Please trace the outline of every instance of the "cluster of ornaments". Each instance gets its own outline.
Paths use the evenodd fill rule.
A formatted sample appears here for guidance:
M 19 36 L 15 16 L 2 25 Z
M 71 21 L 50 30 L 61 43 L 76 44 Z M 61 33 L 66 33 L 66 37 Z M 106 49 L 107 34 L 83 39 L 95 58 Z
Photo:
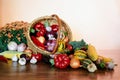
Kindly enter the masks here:
M 58 32 L 59 27 L 58 24 L 53 24 L 49 25 L 51 24 L 46 20 L 44 23 L 40 22 L 37 22 L 34 26 L 33 24 L 33 28 L 32 26 L 30 30 L 30 35 L 31 39 L 35 45 L 41 49 L 46 50 L 50 52 L 52 52 L 53 51 L 56 44 L 56 43 Z

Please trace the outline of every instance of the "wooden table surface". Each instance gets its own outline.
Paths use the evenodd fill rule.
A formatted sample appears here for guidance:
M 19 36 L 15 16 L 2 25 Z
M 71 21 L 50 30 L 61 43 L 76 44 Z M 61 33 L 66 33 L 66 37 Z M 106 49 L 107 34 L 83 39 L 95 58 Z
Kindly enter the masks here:
M 62 70 L 54 68 L 47 64 L 42 62 L 40 62 L 34 65 L 30 64 L 28 64 L 24 66 L 20 66 L 18 63 L 9 61 L 9 63 L 8 64 L 1 62 L 0 63 L 0 80 L 120 80 L 120 50 L 102 50 L 97 52 L 101 55 L 105 55 L 104 56 L 113 58 L 116 64 L 119 64 L 113 69 L 115 70 L 98 70 L 94 73 L 89 73 L 89 72 L 85 70 L 80 68 L 81 69 L 73 69 L 69 68 Z

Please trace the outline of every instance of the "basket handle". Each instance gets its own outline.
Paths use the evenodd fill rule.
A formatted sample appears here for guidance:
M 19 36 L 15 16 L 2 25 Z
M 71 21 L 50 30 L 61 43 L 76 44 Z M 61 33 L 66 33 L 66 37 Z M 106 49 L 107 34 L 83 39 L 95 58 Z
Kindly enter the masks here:
M 52 52 L 53 55 L 57 49 L 60 37 L 60 33 L 61 25 L 61 21 L 59 17 L 55 14 L 54 14 L 52 15 L 51 16 L 56 18 L 58 23 L 59 28 L 58 31 L 58 36 L 56 42 L 56 44 L 53 51 Z

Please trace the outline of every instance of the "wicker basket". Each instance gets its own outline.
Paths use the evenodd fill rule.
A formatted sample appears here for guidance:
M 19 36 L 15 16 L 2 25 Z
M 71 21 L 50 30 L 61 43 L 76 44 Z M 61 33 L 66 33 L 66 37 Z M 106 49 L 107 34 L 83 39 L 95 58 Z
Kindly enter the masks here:
M 72 39 L 72 34 L 70 29 L 68 25 L 56 15 L 54 14 L 55 15 L 47 16 L 40 17 L 32 21 L 29 27 L 28 26 L 27 35 L 26 33 L 27 37 L 26 35 L 27 39 L 28 47 L 34 51 L 36 54 L 38 52 L 44 54 L 42 55 L 47 55 L 54 54 L 55 53 L 58 46 L 58 42 L 62 39 L 60 36 L 61 36 L 61 32 L 64 31 L 66 31 L 68 35 L 67 35 L 69 39 L 70 42 Z M 51 52 L 50 52 L 46 50 L 44 50 L 35 45 L 31 39 L 30 34 L 30 30 L 36 23 L 41 22 L 43 23 L 47 20 L 50 24 L 54 24 L 54 23 L 58 25 L 59 25 L 59 29 L 57 33 L 58 34 L 57 37 L 56 41 L 57 41 L 56 45 L 55 46 L 53 51 Z

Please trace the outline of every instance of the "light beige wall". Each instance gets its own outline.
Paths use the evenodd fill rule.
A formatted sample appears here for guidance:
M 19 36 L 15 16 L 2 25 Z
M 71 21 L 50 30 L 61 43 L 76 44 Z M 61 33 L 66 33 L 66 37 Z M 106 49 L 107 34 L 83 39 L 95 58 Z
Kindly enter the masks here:
M 81 38 L 85 39 L 86 42 L 91 43 L 95 45 L 97 49 L 120 49 L 120 35 L 118 35 L 120 30 L 120 0 L 2 0 L 2 25 L 1 23 L 2 27 L 5 23 L 14 21 L 18 20 L 22 20 L 30 22 L 36 18 L 42 16 L 46 15 L 50 15 L 54 13 L 57 14 L 69 24 L 72 31 L 73 32 L 74 40 L 80 40 Z
M 118 10 L 119 12 L 119 16 L 120 14 L 120 0 L 116 0 L 117 7 L 119 8 Z

